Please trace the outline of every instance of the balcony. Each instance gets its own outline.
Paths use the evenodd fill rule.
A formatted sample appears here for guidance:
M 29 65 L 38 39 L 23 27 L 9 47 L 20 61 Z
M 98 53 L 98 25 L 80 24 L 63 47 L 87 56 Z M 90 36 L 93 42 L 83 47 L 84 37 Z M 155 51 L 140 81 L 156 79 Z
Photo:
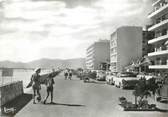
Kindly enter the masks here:
M 164 20 L 158 23 L 151 26 L 148 30 L 148 31 L 152 31 L 164 25 L 168 24 L 168 19 Z
M 163 50 L 161 51 L 154 52 L 148 53 L 149 58 L 150 57 L 155 56 L 167 55 L 168 54 L 168 50 Z
M 160 36 L 151 40 L 148 41 L 148 44 L 153 44 L 160 41 L 164 41 L 164 40 L 168 39 L 168 34 L 165 35 L 161 36 Z
M 168 69 L 168 65 L 151 65 L 150 64 L 149 69 Z
M 161 14 L 161 12 L 163 12 L 167 10 L 168 8 L 168 3 L 164 3 L 166 4 L 162 4 L 164 5 L 157 8 L 157 9 L 150 13 L 149 12 L 148 18 L 150 18 L 150 19 L 156 16 L 157 15 Z
M 163 0 L 158 0 L 151 5 L 154 6 L 161 2 Z

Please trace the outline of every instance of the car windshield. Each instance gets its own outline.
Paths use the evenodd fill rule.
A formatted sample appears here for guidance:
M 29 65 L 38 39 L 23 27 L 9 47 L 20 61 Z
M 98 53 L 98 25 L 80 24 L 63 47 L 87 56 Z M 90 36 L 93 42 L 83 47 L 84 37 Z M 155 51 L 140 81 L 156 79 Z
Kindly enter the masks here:
M 146 74 L 142 72 L 137 75 L 144 75 Z
M 136 75 L 132 73 L 122 73 L 121 72 L 120 77 L 136 77 Z
M 105 74 L 105 72 L 101 71 L 97 73 L 101 74 Z

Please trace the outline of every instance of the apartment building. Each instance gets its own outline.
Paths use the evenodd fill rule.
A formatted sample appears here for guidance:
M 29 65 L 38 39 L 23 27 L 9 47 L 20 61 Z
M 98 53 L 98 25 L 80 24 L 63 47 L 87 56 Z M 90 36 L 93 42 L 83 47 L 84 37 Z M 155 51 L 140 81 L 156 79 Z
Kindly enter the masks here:
M 113 72 L 122 72 L 127 65 L 129 65 L 132 60 L 135 60 L 141 57 L 142 57 L 142 27 L 130 26 L 124 26 L 119 28 L 114 32 L 111 34 L 110 45 L 110 70 Z
M 153 49 L 148 55 L 153 62 L 153 64 L 149 66 L 149 69 L 154 69 L 156 71 L 165 73 L 164 72 L 168 71 L 168 0 L 158 0 L 152 4 L 153 8 L 153 10 L 148 16 L 149 20 L 150 18 L 153 24 L 148 29 L 148 31 L 153 31 L 154 33 L 154 38 L 148 41 L 148 43 L 152 45 Z
M 151 52 L 153 48 L 152 49 L 152 45 L 148 44 L 148 41 L 154 37 L 154 32 L 150 31 L 147 31 L 145 28 L 142 33 L 142 57 L 147 56 L 149 52 Z
M 104 63 L 108 63 L 110 59 L 110 45 L 109 40 L 100 40 L 96 42 L 89 46 L 86 51 L 86 68 L 92 70 L 96 70 L 100 69 L 101 64 Z

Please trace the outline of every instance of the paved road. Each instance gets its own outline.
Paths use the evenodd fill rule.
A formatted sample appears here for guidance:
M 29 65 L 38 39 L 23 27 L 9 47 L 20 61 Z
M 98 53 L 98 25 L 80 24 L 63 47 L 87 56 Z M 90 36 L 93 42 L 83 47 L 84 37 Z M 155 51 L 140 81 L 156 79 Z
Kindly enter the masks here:
M 62 117 L 146 117 L 150 117 L 148 116 L 156 117 L 168 117 L 168 113 L 158 112 L 123 112 L 118 104 L 118 97 L 123 96 L 127 97 L 129 101 L 130 100 L 134 100 L 134 98 L 132 95 L 132 91 L 130 90 L 122 90 L 112 86 L 99 82 L 88 83 L 84 83 L 78 79 L 74 77 L 73 76 L 73 80 L 64 80 L 63 76 L 61 75 L 60 75 L 55 78 L 54 95 L 54 102 L 57 104 L 47 104 L 45 105 L 41 103 L 36 104 L 32 104 L 32 101 L 23 108 L 20 112 L 16 114 L 16 117 L 55 117 L 53 116 Z M 42 94 L 43 99 L 46 93 L 45 90 L 45 87 L 42 87 L 41 94 L 42 92 Z M 50 101 L 49 99 L 48 102 Z

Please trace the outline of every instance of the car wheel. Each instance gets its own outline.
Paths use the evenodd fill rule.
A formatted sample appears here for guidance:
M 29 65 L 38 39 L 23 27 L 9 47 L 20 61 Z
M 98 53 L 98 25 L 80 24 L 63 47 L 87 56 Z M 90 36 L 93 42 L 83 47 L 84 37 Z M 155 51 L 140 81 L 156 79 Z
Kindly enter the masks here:
M 109 80 L 109 84 L 111 85 L 111 80 Z
M 118 88 L 119 88 L 119 85 L 116 84 L 115 86 Z
M 119 88 L 123 89 L 123 86 L 120 82 L 119 84 Z
M 113 80 L 113 84 L 115 87 L 115 82 Z
M 119 83 L 118 88 L 120 88 L 121 84 L 122 83 Z
M 156 99 L 159 103 L 161 101 L 161 97 L 156 97 Z
M 112 84 L 113 86 L 115 82 L 112 80 Z
M 120 82 L 120 88 L 123 89 L 124 89 L 124 87 Z
M 113 80 L 109 80 L 111 81 L 111 85 L 115 85 L 114 84 Z

